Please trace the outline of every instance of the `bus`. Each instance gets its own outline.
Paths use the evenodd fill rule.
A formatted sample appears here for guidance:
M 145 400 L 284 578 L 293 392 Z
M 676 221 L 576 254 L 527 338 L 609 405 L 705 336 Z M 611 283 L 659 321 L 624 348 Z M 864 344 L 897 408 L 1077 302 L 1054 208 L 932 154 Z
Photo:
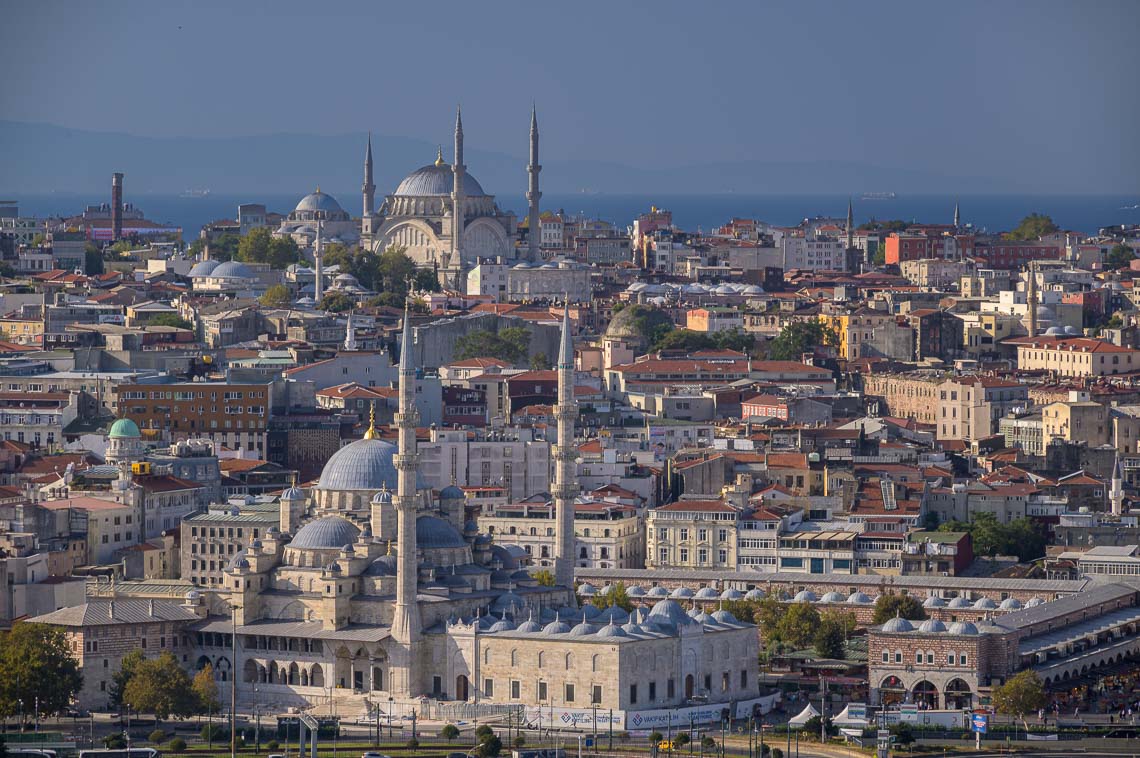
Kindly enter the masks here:
M 92 749 L 80 750 L 78 758 L 160 758 L 160 752 L 152 748 L 132 748 L 130 749 Z
M 53 749 L 13 748 L 7 750 L 8 758 L 57 758 L 57 751 Z

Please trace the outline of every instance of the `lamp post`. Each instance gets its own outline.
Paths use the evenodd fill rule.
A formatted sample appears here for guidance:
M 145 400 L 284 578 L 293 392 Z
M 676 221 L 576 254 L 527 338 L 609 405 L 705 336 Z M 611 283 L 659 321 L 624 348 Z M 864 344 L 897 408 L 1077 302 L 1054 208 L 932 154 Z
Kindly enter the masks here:
M 391 696 L 389 696 L 388 701 L 389 702 L 388 719 L 389 738 L 390 742 L 393 738 L 392 723 L 392 713 L 394 702 L 394 698 Z

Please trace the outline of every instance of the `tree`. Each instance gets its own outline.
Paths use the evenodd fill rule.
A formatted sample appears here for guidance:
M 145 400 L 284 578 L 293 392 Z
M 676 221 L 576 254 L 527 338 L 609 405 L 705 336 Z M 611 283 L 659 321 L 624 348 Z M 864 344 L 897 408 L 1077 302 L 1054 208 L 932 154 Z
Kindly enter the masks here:
M 447 724 L 440 730 L 440 737 L 445 738 L 449 743 L 461 735 L 459 730 L 454 724 Z
M 1004 235 L 1006 239 L 1022 241 L 1034 241 L 1043 236 L 1056 232 L 1058 228 L 1050 216 L 1036 213 L 1032 213 L 1023 218 L 1017 227 Z
M 529 353 L 530 331 L 523 327 L 510 327 L 497 333 L 485 330 L 472 331 L 457 340 L 455 346 L 455 359 L 460 360 L 478 357 L 493 357 L 516 365 Z
M 552 587 L 556 585 L 556 580 L 554 574 L 548 569 L 540 569 L 531 575 L 540 586 Z
M 207 663 L 204 667 L 197 672 L 192 680 L 191 687 L 195 701 L 197 713 L 211 713 L 216 712 L 220 709 L 221 704 L 217 682 L 214 677 L 214 672 L 211 664 Z
M 821 614 L 819 625 L 814 636 L 813 643 L 815 651 L 820 657 L 840 660 L 845 658 L 846 641 L 850 630 L 854 629 L 855 621 L 853 614 L 829 610 Z
M 45 714 L 58 713 L 72 701 L 82 684 L 82 677 L 78 663 L 72 654 L 67 640 L 62 630 L 41 624 L 18 623 L 8 632 L 0 636 L 0 716 L 6 717 L 19 712 L 19 703 L 38 703 L 39 711 Z
M 277 284 L 269 287 L 259 300 L 262 305 L 273 308 L 281 308 L 288 307 L 292 302 L 292 298 L 288 289 L 284 284 Z
M 139 665 L 145 661 L 145 656 L 140 649 L 131 649 L 121 660 L 120 669 L 112 675 L 112 680 L 109 697 L 112 707 L 120 709 L 124 702 L 123 697 L 127 684 L 133 676 Z
M 530 361 L 530 368 L 533 370 L 549 370 L 551 365 L 549 360 L 544 352 L 539 352 L 532 355 Z
M 88 276 L 100 275 L 104 273 L 104 262 L 101 249 L 92 242 L 87 242 L 85 246 L 85 270 Z
M 1035 671 L 1027 669 L 1010 678 L 993 692 L 992 700 L 997 712 L 1019 718 L 1027 730 L 1025 715 L 1036 711 L 1044 707 L 1046 700 L 1043 682 Z
M 193 325 L 187 320 L 173 313 L 160 313 L 149 320 L 148 324 L 154 326 L 161 326 L 192 330 Z
M 648 736 L 648 740 L 651 745 L 656 745 L 663 740 L 663 735 L 659 731 L 653 730 Z
M 650 347 L 652 352 L 668 350 L 683 350 L 687 352 L 716 347 L 715 340 L 708 334 L 687 329 L 675 329 L 663 333 Z
M 769 349 L 769 359 L 774 360 L 800 361 L 803 354 L 810 351 L 814 347 L 820 345 L 834 345 L 838 343 L 838 337 L 833 329 L 827 327 L 819 321 L 810 320 L 793 322 L 784 327 L 779 334 L 771 343 Z
M 441 291 L 441 286 L 435 271 L 431 269 L 422 268 L 416 271 L 413 282 L 414 288 L 420 291 L 433 292 L 437 292 Z
M 325 293 L 317 304 L 317 309 L 329 312 L 338 313 L 350 310 L 355 307 L 355 303 L 354 299 L 344 292 L 334 290 Z
M 124 701 L 137 711 L 153 713 L 156 718 L 164 719 L 170 716 L 184 717 L 194 714 L 197 702 L 190 678 L 171 652 L 167 651 L 157 658 L 148 659 L 139 664 L 127 684 L 123 694 Z
M 1043 530 L 1029 518 L 1016 519 L 1008 524 L 1001 524 L 993 513 L 980 512 L 973 515 L 973 519 L 968 525 L 957 522 L 949 522 L 940 526 L 939 531 L 965 531 L 971 535 L 974 553 L 979 556 L 1016 555 L 1020 561 L 1027 562 L 1043 557 L 1047 540 Z
M 1105 268 L 1116 269 L 1127 268 L 1135 258 L 1135 253 L 1132 248 L 1122 243 L 1118 243 L 1111 248 L 1106 257 L 1105 264 Z
M 393 292 L 383 292 L 378 295 L 368 300 L 367 305 L 374 307 L 389 307 L 401 309 L 405 306 L 406 297 Z
M 925 611 L 921 603 L 914 597 L 907 595 L 883 594 L 875 601 L 874 613 L 872 623 L 877 625 L 885 623 L 892 618 L 899 617 L 910 620 L 923 620 L 927 618 Z
M 170 741 L 168 746 L 169 750 L 178 753 L 184 752 L 186 749 L 186 741 L 180 737 L 176 737 Z M 269 749 L 275 749 L 274 747 Z
M 632 601 L 629 597 L 624 583 L 618 582 L 612 586 L 609 592 L 605 594 L 598 594 L 592 600 L 592 604 L 599 608 L 604 609 L 614 606 L 619 607 L 627 613 L 632 612 L 634 605 Z
M 759 626 L 762 640 L 766 646 L 770 646 L 779 641 L 779 623 L 784 613 L 784 607 L 773 594 L 760 600 L 752 620 Z
M 148 740 L 154 744 L 158 744 L 164 741 L 166 737 L 166 732 L 161 729 L 154 729 L 148 736 Z
M 820 614 L 808 603 L 793 603 L 787 607 L 777 625 L 777 634 L 780 640 L 796 648 L 803 648 L 811 643 L 820 624 Z
M 911 225 L 907 222 L 902 220 L 894 220 L 878 221 L 873 219 L 858 226 L 857 229 L 864 231 L 878 231 L 899 232 L 904 231 Z
M 239 241 L 237 249 L 237 259 L 244 262 L 269 264 L 272 268 L 283 269 L 292 264 L 299 262 L 301 258 L 299 249 L 295 241 L 290 237 L 274 237 L 267 228 L 261 227 L 252 230 Z

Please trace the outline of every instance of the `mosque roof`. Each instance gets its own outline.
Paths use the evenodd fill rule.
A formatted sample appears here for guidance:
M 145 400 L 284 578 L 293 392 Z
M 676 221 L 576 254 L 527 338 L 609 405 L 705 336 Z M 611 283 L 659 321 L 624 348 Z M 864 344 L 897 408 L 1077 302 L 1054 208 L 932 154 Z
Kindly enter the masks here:
M 411 173 L 401 181 L 394 193 L 395 196 L 408 197 L 441 196 L 450 196 L 453 189 L 454 179 L 451 165 L 439 161 L 435 163 L 424 166 Z M 464 172 L 463 190 L 466 197 L 484 197 L 486 194 L 480 184 L 469 172 Z
M 332 213 L 336 212 L 343 213 L 343 209 L 334 197 L 326 193 L 324 193 L 318 188 L 316 191 L 302 198 L 298 203 L 295 209 L 297 211 L 323 211 L 327 213 Z
M 458 531 L 450 523 L 443 519 L 435 516 L 419 516 L 416 520 L 416 530 L 417 548 L 422 549 L 457 548 L 466 546 L 466 542 Z
M 196 264 L 189 270 L 188 275 L 190 278 L 207 276 L 213 272 L 223 262 L 215 259 L 207 259 Z
M 140 430 L 135 422 L 127 418 L 120 418 L 111 425 L 108 436 L 111 438 L 137 438 L 141 437 Z
M 253 274 L 243 263 L 236 261 L 226 261 L 218 266 L 210 272 L 209 276 L 213 278 L 253 278 Z
M 343 546 L 355 542 L 360 532 L 358 528 L 347 520 L 339 516 L 327 516 L 308 523 L 301 528 L 288 546 L 294 548 L 325 549 L 339 549 Z
M 317 489 L 337 491 L 395 489 L 397 485 L 397 474 L 393 460 L 397 450 L 392 443 L 376 438 L 365 438 L 354 442 L 340 449 L 330 457 L 322 471 Z

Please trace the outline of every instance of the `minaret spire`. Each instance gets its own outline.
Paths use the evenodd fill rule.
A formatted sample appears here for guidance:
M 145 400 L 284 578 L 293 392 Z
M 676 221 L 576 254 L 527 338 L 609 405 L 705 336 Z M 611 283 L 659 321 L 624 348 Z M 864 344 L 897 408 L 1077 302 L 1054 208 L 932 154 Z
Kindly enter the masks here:
M 452 270 L 450 286 L 461 291 L 465 290 L 464 269 L 462 251 L 462 240 L 465 218 L 465 200 L 463 187 L 465 171 L 463 155 L 463 131 L 461 115 L 461 109 L 457 107 L 454 142 L 453 186 L 452 197 L 452 238 L 450 266 Z
M 961 227 L 960 220 L 960 208 L 959 203 L 956 199 L 953 220 L 953 226 L 957 229 Z
M 1029 316 L 1027 329 L 1029 337 L 1034 338 L 1037 336 L 1038 324 L 1038 315 L 1037 311 L 1038 301 L 1036 269 L 1035 261 L 1030 261 L 1028 267 L 1027 297 L 1026 295 L 1028 315 Z
M 1123 478 L 1119 454 L 1118 452 L 1115 459 L 1111 481 L 1110 492 L 1110 497 L 1111 513 L 1116 516 L 1122 515 L 1123 511 Z
M 362 219 L 366 219 L 374 212 L 374 201 L 375 185 L 373 179 L 373 160 L 371 140 L 371 136 L 369 131 L 367 141 L 366 152 L 364 164 L 364 178 L 362 188 L 362 196 L 363 202 Z
M 558 587 L 573 587 L 575 538 L 574 531 L 574 503 L 578 493 L 576 470 L 576 449 L 574 445 L 574 427 L 577 410 L 574 394 L 574 359 L 568 300 L 564 308 L 561 339 L 557 366 L 558 384 L 558 400 L 553 412 L 557 423 L 557 440 L 555 452 L 555 473 L 553 489 L 556 515 L 555 576 Z
M 849 198 L 846 221 L 846 246 L 848 250 L 854 247 L 853 242 L 854 223 L 853 222 L 853 207 L 851 198 Z
M 529 181 L 526 196 L 528 204 L 528 247 L 527 256 L 530 261 L 537 261 L 540 256 L 540 238 L 541 228 L 539 202 L 541 195 L 539 188 L 539 175 L 541 168 L 539 161 L 539 134 L 537 122 L 536 106 L 532 104 L 530 131 L 528 174 Z
M 323 296 L 322 273 L 322 233 L 323 221 L 318 218 L 316 229 L 314 245 L 314 299 L 318 304 Z
M 355 351 L 358 349 L 355 335 L 355 330 L 353 322 L 353 315 L 350 311 L 347 318 L 346 333 L 344 344 L 344 351 Z
M 409 305 L 406 301 L 402 331 L 399 370 L 399 406 L 394 421 L 398 432 L 398 451 L 394 460 L 397 471 L 397 490 L 394 502 L 397 512 L 397 576 L 396 597 L 392 625 L 392 637 L 399 646 L 396 668 L 404 678 L 403 682 L 393 682 L 393 689 L 402 686 L 409 696 L 419 695 L 418 668 L 415 655 L 422 629 L 419 607 L 417 601 L 418 569 L 416 527 L 416 466 L 418 458 L 416 431 L 418 419 L 415 403 L 416 370 L 411 356 L 412 348 Z

